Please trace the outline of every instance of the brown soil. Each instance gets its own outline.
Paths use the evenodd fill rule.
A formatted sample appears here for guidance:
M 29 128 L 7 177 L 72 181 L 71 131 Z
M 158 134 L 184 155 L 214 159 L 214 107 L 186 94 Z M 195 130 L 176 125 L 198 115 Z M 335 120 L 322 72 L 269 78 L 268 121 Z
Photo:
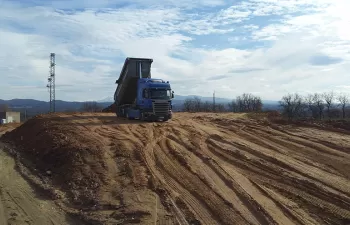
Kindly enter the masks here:
M 276 224 L 350 224 L 350 139 L 348 134 L 341 129 L 332 130 L 316 127 L 310 127 L 272 123 L 263 118 L 252 118 L 242 114 L 198 114 L 176 113 L 171 121 L 163 123 L 147 123 L 116 118 L 114 113 L 85 114 L 80 113 L 62 114 L 41 115 L 28 121 L 13 131 L 4 135 L 4 140 L 15 144 L 24 162 L 30 168 L 35 168 L 42 180 L 50 187 L 54 197 L 67 212 L 78 214 L 87 221 L 97 224 Z
M 102 112 L 114 112 L 115 114 L 116 110 L 116 106 L 114 103 L 109 106 L 103 109 Z
M 40 180 L 24 167 L 16 158 L 16 152 L 7 146 L 0 142 L 0 223 L 2 225 L 26 225 L 49 224 L 56 225 L 69 224 L 76 225 L 83 224 L 78 220 L 73 218 L 58 207 L 48 196 L 46 191 L 40 188 Z M 13 124 L 0 125 L 0 134 L 11 131 L 21 124 Z
M 22 124 L 20 123 L 10 123 L 8 124 L 1 124 L 0 127 L 0 136 L 7 132 L 8 132 L 16 128 Z

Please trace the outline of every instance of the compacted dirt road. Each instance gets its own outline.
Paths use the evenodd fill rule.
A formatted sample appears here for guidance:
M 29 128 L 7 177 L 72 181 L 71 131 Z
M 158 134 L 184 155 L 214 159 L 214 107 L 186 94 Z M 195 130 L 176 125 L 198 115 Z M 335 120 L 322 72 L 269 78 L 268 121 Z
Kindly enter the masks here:
M 5 146 L 0 142 L 0 224 L 3 225 L 39 225 L 53 224 L 57 225 L 66 224 L 81 224 L 78 223 L 68 216 L 63 211 L 58 209 L 56 205 L 50 200 L 45 199 L 44 195 L 40 195 L 40 192 L 34 189 L 22 176 L 15 168 L 16 164 L 14 158 L 4 151 Z M 7 127 L 0 129 L 0 135 L 5 132 L 14 128 L 13 126 L 7 126 Z
M 350 138 L 347 130 L 274 124 L 264 119 L 251 119 L 244 114 L 196 114 L 176 113 L 173 120 L 167 122 L 149 123 L 119 119 L 113 114 L 72 113 L 45 115 L 31 119 L 20 127 L 4 136 L 3 140 L 16 145 L 19 153 L 25 160 L 28 167 L 38 172 L 38 176 L 54 191 L 61 191 L 61 194 L 55 197 L 65 211 L 78 214 L 87 222 L 98 224 L 224 224 L 350 224 Z M 62 221 L 58 211 L 55 216 L 39 218 Z M 30 191 L 22 191 L 28 196 L 27 205 L 34 198 Z M 38 215 L 37 211 L 23 213 L 23 217 L 30 215 Z M 11 198 L 3 190 L 1 198 Z M 40 208 L 39 201 L 32 204 Z M 13 163 L 9 157 L 6 163 Z M 16 185 L 8 185 L 7 190 Z

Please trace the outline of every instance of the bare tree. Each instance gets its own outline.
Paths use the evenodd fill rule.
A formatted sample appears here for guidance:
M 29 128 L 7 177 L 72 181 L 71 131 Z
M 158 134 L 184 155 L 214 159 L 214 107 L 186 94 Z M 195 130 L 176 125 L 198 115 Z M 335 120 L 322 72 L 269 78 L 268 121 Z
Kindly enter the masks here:
M 263 107 L 262 101 L 260 97 L 254 96 L 252 100 L 252 111 L 259 112 L 257 111 L 262 111 L 262 105 Z
M 346 106 L 349 102 L 349 96 L 343 93 L 337 96 L 337 100 L 339 101 L 339 105 L 341 106 L 342 110 L 342 118 L 345 119 L 345 110 Z
M 201 109 L 201 111 L 208 112 L 212 111 L 213 107 L 213 103 L 209 102 L 210 101 L 206 101 L 202 104 Z
M 323 116 L 324 104 L 322 97 L 322 95 L 317 93 L 315 93 L 313 97 L 313 102 L 318 111 L 318 115 L 319 119 L 322 119 Z
M 238 108 L 238 112 L 242 112 L 245 111 L 245 107 L 244 102 L 241 96 L 237 96 L 236 100 L 237 108 Z
M 200 98 L 196 97 L 185 99 L 184 104 L 183 102 L 184 111 L 191 112 L 213 112 L 211 111 L 220 112 L 230 111 L 233 112 L 244 112 L 261 111 L 263 106 L 262 101 L 260 97 L 245 93 L 245 94 L 242 95 L 237 97 L 237 99 L 232 101 L 232 102 L 227 104 L 228 107 L 228 111 L 224 104 L 218 103 L 215 104 L 215 108 L 213 103 L 208 101 L 202 102 Z
M 239 112 L 238 104 L 237 104 L 236 100 L 232 100 L 231 102 L 227 104 L 228 108 L 229 111 L 234 112 Z
M 192 99 L 188 99 L 190 98 L 186 99 L 185 100 L 183 104 L 184 110 L 184 111 L 188 112 L 192 111 L 193 107 L 193 103 Z
M 257 96 L 255 96 L 249 93 L 245 93 L 236 98 L 234 106 L 236 107 L 238 112 L 251 112 L 256 111 L 254 112 L 260 111 L 262 110 L 262 106 L 263 106 L 261 98 Z M 231 106 L 232 108 L 233 106 L 233 101 Z
M 201 111 L 201 104 L 202 106 L 201 99 L 199 97 L 195 96 L 193 99 L 193 103 L 194 111 Z
M 101 112 L 103 108 L 103 107 L 96 102 L 94 101 L 90 102 L 84 102 L 82 106 L 81 110 L 85 112 Z
M 282 115 L 286 116 L 289 120 L 290 120 L 301 117 L 303 114 L 303 113 L 305 106 L 302 96 L 298 95 L 300 94 L 294 93 L 296 94 L 288 94 L 282 97 L 281 101 L 279 102 L 281 107 L 282 107 Z
M 217 103 L 215 107 L 216 111 L 217 112 L 225 112 L 226 111 L 225 108 L 224 104 L 219 103 L 218 105 Z
M 251 110 L 252 108 L 252 98 L 253 98 L 251 94 L 245 93 L 242 96 L 243 105 L 244 107 L 244 111 L 249 112 L 253 110 Z
M 192 97 L 194 98 L 189 98 L 185 99 L 184 104 L 183 102 L 184 111 L 191 112 L 196 112 L 208 110 L 209 106 L 210 107 L 208 103 L 203 104 L 200 98 L 198 97 Z M 209 110 L 210 112 L 210 109 Z
M 314 109 L 313 100 L 313 96 L 312 94 L 308 94 L 304 99 L 305 99 L 305 104 L 306 104 L 308 109 L 311 114 L 312 117 L 314 117 Z
M 280 102 L 280 106 L 282 107 L 282 114 L 289 119 L 303 118 L 307 117 L 311 114 L 312 118 L 322 119 L 324 116 L 324 112 L 327 108 L 327 114 L 328 118 L 346 118 L 346 114 L 350 112 L 347 108 L 350 102 L 350 96 L 346 94 L 337 95 L 332 91 L 330 92 L 326 92 L 322 94 L 317 93 L 313 94 L 309 94 L 302 98 L 299 94 L 289 94 L 284 96 Z
M 331 117 L 330 110 L 332 106 L 333 102 L 335 96 L 333 91 L 330 92 L 326 93 L 328 92 L 323 93 L 323 96 L 326 103 L 327 111 L 327 115 L 330 119 Z

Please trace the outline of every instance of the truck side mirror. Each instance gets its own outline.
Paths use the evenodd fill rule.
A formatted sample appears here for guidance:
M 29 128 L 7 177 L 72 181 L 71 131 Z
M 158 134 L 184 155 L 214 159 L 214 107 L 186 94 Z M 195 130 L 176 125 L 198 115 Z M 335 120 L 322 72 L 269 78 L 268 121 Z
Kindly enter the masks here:
M 171 97 L 174 98 L 174 91 L 172 91 Z

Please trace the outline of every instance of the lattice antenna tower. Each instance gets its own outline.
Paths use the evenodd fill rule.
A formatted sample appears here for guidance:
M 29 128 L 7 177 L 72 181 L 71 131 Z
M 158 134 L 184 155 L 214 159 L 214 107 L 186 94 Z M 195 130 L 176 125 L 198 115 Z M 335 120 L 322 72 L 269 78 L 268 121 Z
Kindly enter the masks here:
M 47 86 L 49 90 L 50 96 L 50 112 L 55 112 L 55 53 L 51 53 L 50 56 L 50 73 L 48 79 L 48 84 Z

